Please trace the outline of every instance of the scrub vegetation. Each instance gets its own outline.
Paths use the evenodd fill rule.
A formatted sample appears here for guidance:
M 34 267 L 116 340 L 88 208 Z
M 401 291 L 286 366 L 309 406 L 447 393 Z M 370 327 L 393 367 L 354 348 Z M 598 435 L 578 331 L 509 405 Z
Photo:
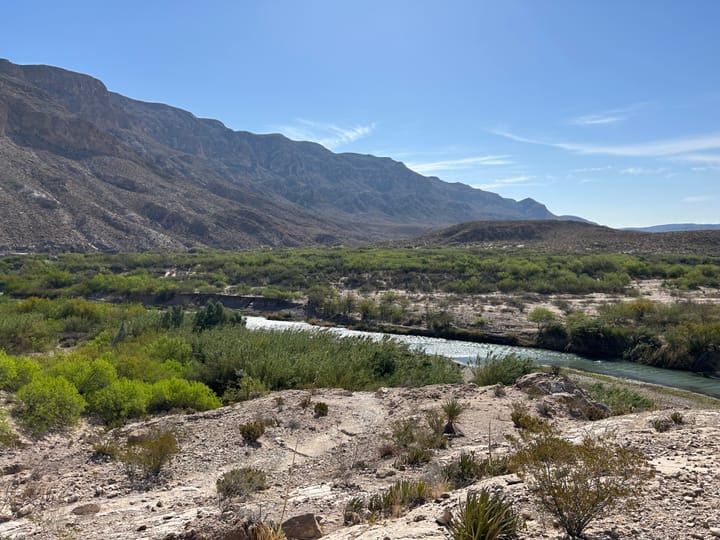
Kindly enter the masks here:
M 178 295 L 203 293 L 246 294 L 306 302 L 306 314 L 341 323 L 378 322 L 409 325 L 442 335 L 453 327 L 453 318 L 440 302 L 419 316 L 397 290 L 426 292 L 432 295 L 494 293 L 624 293 L 633 279 L 659 279 L 675 290 L 720 286 L 720 265 L 717 258 L 704 256 L 604 254 L 566 255 L 459 248 L 339 248 L 226 252 L 198 249 L 182 253 L 23 255 L 0 256 L 0 389 L 16 394 L 18 425 L 34 436 L 75 424 L 83 414 L 113 427 L 133 418 L 176 410 L 202 411 L 283 389 L 325 387 L 365 390 L 386 386 L 413 386 L 461 381 L 460 367 L 446 360 L 418 353 L 392 341 L 338 338 L 325 332 L 248 331 L 239 312 L 226 309 L 216 296 L 199 309 L 175 305 L 155 310 L 144 306 L 163 306 Z M 537 345 L 594 356 L 617 357 L 658 366 L 706 372 L 717 371 L 720 364 L 720 306 L 695 303 L 660 304 L 641 297 L 601 307 L 595 314 L 533 310 L 527 319 L 537 325 Z M 478 384 L 510 383 L 529 368 L 522 360 L 494 358 L 474 373 Z M 630 411 L 644 406 L 629 402 Z

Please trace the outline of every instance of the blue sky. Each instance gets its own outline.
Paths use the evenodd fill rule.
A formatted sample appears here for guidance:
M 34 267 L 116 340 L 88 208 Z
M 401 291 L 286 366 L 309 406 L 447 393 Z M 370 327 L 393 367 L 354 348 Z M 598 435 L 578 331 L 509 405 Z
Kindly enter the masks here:
M 713 0 L 619 0 L 373 1 L 241 1 L 129 0 L 121 1 L 2 1 L 0 56 L 21 64 L 44 63 L 90 74 L 104 81 L 109 89 L 137 99 L 169 103 L 204 117 L 217 118 L 233 129 L 262 133 L 281 132 L 294 139 L 316 140 L 336 152 L 370 153 L 399 159 L 418 172 L 464 183 L 517 199 L 533 197 L 558 214 L 574 214 L 609 226 L 638 226 L 675 222 L 720 223 L 720 2 Z

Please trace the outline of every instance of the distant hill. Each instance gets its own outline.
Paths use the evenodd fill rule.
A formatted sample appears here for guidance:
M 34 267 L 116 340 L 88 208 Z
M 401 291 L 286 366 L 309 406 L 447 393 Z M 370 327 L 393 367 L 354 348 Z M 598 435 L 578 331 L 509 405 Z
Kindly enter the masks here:
M 614 229 L 589 223 L 574 221 L 543 220 L 539 221 L 482 221 L 458 224 L 422 235 L 407 242 L 410 245 L 437 246 L 468 246 L 508 248 L 526 247 L 553 252 L 675 253 L 720 256 L 720 230 L 677 231 L 652 233 Z
M 720 230 L 720 224 L 701 224 L 688 223 L 684 224 L 667 224 L 645 227 L 633 227 L 623 228 L 623 230 L 627 230 L 656 233 L 659 232 L 686 231 L 716 230 Z
M 531 199 L 517 201 L 461 184 L 419 175 L 393 159 L 348 153 L 336 154 L 312 142 L 294 142 L 281 135 L 260 135 L 228 129 L 218 120 L 200 119 L 185 111 L 162 104 L 140 102 L 108 91 L 102 82 L 89 76 L 47 66 L 22 66 L 0 59 L 0 206 L 4 215 L 0 223 L 0 250 L 120 250 L 179 249 L 199 245 L 227 248 L 258 246 L 290 246 L 378 240 L 405 237 L 452 223 L 488 219 L 496 220 L 555 219 L 545 206 Z

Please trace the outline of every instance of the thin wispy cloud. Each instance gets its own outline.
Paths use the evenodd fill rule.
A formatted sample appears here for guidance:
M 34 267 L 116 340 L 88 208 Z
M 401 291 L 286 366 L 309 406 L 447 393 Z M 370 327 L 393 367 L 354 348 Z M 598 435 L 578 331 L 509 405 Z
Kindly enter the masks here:
M 626 107 L 616 108 L 575 117 L 567 122 L 572 125 L 587 126 L 591 126 L 615 124 L 625 121 L 635 113 L 637 110 L 645 104 L 639 104 Z
M 597 154 L 628 157 L 671 157 L 688 160 L 692 159 L 697 160 L 703 159 L 707 161 L 714 160 L 716 156 L 696 155 L 692 153 L 710 150 L 720 150 L 720 134 L 711 134 L 682 138 L 668 139 L 636 144 L 614 145 L 603 145 L 568 142 L 555 142 L 521 136 L 508 131 L 496 130 L 489 130 L 494 134 L 514 141 L 557 148 L 581 154 Z
M 512 165 L 513 161 L 508 158 L 512 157 L 508 155 L 490 155 L 486 156 L 469 157 L 452 160 L 446 160 L 422 163 L 407 163 L 406 165 L 411 169 L 421 174 L 425 174 L 439 171 L 458 170 L 468 169 L 480 166 L 493 166 Z
M 636 167 L 629 167 L 621 170 L 620 173 L 627 175 L 641 175 L 662 174 L 668 170 L 664 168 L 658 168 Z
M 615 167 L 609 166 L 604 166 L 602 167 L 589 167 L 573 169 L 572 168 L 571 172 L 576 173 L 588 173 L 601 172 L 611 170 Z
M 289 125 L 277 126 L 276 129 L 289 138 L 294 140 L 309 141 L 317 142 L 329 149 L 333 150 L 339 147 L 353 142 L 370 134 L 375 128 L 375 124 L 364 125 L 348 127 L 343 127 L 333 124 L 311 121 L 303 119 L 297 119 L 295 125 Z
M 624 121 L 627 117 L 615 114 L 593 114 L 589 115 L 585 115 L 574 118 L 569 121 L 570 124 L 583 126 L 596 125 L 602 125 L 613 124 Z
M 716 197 L 712 195 L 697 195 L 693 196 L 689 196 L 682 198 L 682 202 L 691 204 L 698 203 L 702 203 L 714 201 Z
M 677 159 L 684 161 L 697 163 L 712 164 L 716 164 L 720 165 L 720 155 L 706 154 L 687 154 L 678 157 Z

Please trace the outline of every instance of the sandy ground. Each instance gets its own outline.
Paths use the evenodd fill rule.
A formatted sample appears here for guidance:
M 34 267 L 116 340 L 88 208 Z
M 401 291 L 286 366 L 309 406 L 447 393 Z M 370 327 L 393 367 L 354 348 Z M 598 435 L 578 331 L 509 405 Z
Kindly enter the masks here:
M 561 538 L 561 531 L 537 507 L 524 482 L 512 475 L 488 479 L 438 498 L 395 518 L 344 526 L 344 507 L 350 498 L 376 493 L 402 478 L 440 482 L 440 467 L 463 451 L 474 451 L 480 455 L 510 451 L 505 435 L 517 433 L 510 419 L 511 403 L 524 400 L 533 411 L 538 400 L 515 388 L 508 388 L 505 397 L 496 397 L 493 388 L 462 384 L 358 392 L 318 390 L 311 399 L 328 403 L 329 416 L 317 418 L 300 404 L 308 397 L 308 391 L 286 391 L 206 413 L 157 417 L 105 433 L 101 427 L 84 424 L 68 433 L 28 442 L 1 455 L 3 507 L 0 511 L 0 538 L 160 539 L 173 532 L 213 530 L 244 515 L 276 521 L 308 512 L 317 515 L 324 534 L 332 539 L 449 538 L 448 530 L 434 521 L 447 510 L 454 512 L 468 490 L 492 483 L 508 493 L 527 522 L 521 538 Z M 568 436 L 612 434 L 619 442 L 642 450 L 655 467 L 656 476 L 636 509 L 611 515 L 590 525 L 590 539 L 627 538 L 647 539 L 710 538 L 714 527 L 720 527 L 720 410 L 698 409 L 693 399 L 673 398 L 687 422 L 665 433 L 655 432 L 650 421 L 671 411 L 652 411 L 592 422 L 574 419 L 555 401 L 553 424 Z M 423 423 L 424 411 L 438 408 L 448 398 L 458 399 L 466 408 L 459 423 L 464 436 L 453 438 L 448 449 L 434 451 L 432 462 L 419 468 L 394 467 L 394 458 L 380 458 L 380 447 L 387 443 L 393 421 L 412 417 Z M 143 490 L 132 484 L 119 463 L 93 458 L 93 446 L 101 440 L 122 439 L 155 427 L 170 428 L 178 435 L 181 451 L 156 483 Z M 231 505 L 218 499 L 214 483 L 223 472 L 242 466 L 259 467 L 268 473 L 269 488 Z M 237 426 L 262 417 L 270 425 L 256 446 L 244 445 Z

